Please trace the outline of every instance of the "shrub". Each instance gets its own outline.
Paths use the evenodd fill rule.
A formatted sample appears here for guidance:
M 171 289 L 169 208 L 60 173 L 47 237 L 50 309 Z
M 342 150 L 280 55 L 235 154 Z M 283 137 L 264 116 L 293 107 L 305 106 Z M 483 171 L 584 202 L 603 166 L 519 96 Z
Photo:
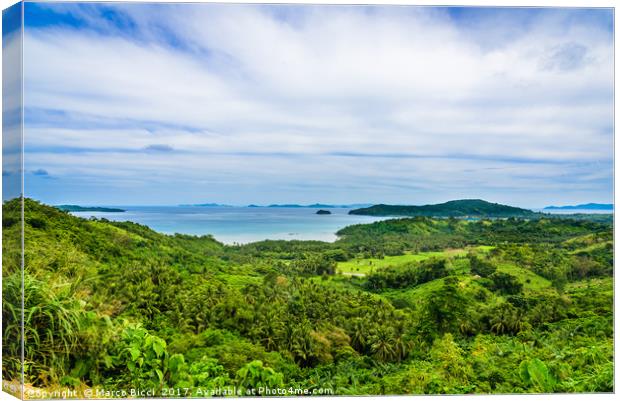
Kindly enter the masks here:
M 236 372 L 236 381 L 239 387 L 247 391 L 252 389 L 265 388 L 273 389 L 274 388 L 279 388 L 283 386 L 283 374 L 275 372 L 272 368 L 263 366 L 263 362 L 259 360 L 254 360 L 243 367 Z
M 491 287 L 492 290 L 507 294 L 512 294 L 512 295 L 520 293 L 522 291 L 523 285 L 518 281 L 517 277 L 507 273 L 501 272 L 494 272 L 490 277 L 492 282 Z
M 162 339 L 149 333 L 146 329 L 136 326 L 128 326 L 122 333 L 114 361 L 116 366 L 121 367 L 125 372 L 122 376 L 121 382 L 135 388 L 152 388 L 161 389 L 164 383 L 164 376 L 167 372 L 168 355 L 166 342 Z
M 470 264 L 470 269 L 473 274 L 476 274 L 482 277 L 488 277 L 495 273 L 497 269 L 489 262 L 480 258 L 476 255 L 470 254 L 468 257 Z

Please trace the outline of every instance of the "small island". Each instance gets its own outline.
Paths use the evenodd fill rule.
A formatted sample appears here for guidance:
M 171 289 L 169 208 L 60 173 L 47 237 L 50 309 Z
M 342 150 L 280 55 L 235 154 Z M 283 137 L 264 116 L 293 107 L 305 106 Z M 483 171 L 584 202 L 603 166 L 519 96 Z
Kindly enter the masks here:
M 327 210 L 321 209 L 316 212 L 317 215 L 328 215 L 332 214 L 331 212 Z
M 110 213 L 121 212 L 125 212 L 125 210 L 117 208 L 95 207 L 86 207 L 75 205 L 59 205 L 55 207 L 63 211 L 74 212 L 106 212 Z
M 226 207 L 228 208 L 233 207 L 233 206 L 225 204 L 213 203 L 204 203 L 200 204 L 182 204 L 178 206 L 185 207 Z
M 587 204 L 572 205 L 562 206 L 548 206 L 543 209 L 545 210 L 608 210 L 613 211 L 613 204 L 607 204 L 589 203 Z

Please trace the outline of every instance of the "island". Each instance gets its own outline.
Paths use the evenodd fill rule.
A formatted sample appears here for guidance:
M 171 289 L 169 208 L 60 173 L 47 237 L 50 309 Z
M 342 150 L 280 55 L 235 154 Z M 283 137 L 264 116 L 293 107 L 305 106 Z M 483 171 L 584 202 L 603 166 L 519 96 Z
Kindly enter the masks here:
M 72 212 L 105 212 L 112 213 L 121 212 L 125 212 L 125 210 L 117 208 L 97 207 L 86 207 L 75 205 L 58 205 L 55 207 L 63 211 Z
M 585 204 L 574 205 L 560 206 L 548 206 L 543 209 L 545 210 L 606 210 L 613 211 L 613 204 L 606 204 L 590 203 Z
M 358 208 L 369 207 L 373 204 L 360 203 L 356 204 L 333 204 L 315 203 L 313 204 L 304 205 L 302 204 L 272 204 L 265 206 L 250 205 L 247 207 L 257 207 L 280 208 L 324 208 L 322 209 L 331 208 L 345 208 L 349 209 Z
M 233 207 L 233 206 L 225 204 L 211 203 L 204 203 L 202 204 L 182 204 L 178 206 L 183 207 L 228 207 L 226 208 Z
M 489 202 L 479 199 L 464 199 L 449 201 L 444 203 L 420 206 L 402 205 L 388 205 L 382 204 L 376 205 L 366 208 L 360 208 L 349 211 L 349 214 L 356 215 L 383 216 L 400 216 L 413 217 L 417 216 L 434 217 L 488 217 L 497 218 L 520 217 L 535 217 L 539 214 L 531 210 Z
M 322 209 L 316 212 L 317 215 L 328 215 L 332 214 L 331 211 Z

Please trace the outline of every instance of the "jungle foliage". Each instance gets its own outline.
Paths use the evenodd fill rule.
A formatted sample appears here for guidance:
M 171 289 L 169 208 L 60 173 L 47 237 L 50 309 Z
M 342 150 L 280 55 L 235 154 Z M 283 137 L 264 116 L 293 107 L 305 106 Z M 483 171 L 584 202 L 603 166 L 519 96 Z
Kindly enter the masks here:
M 243 391 L 259 388 L 303 389 L 335 395 L 372 394 L 573 392 L 613 392 L 613 237 L 611 224 L 565 218 L 466 220 L 417 217 L 346 227 L 335 244 L 312 241 L 267 241 L 227 247 L 209 236 L 163 235 L 135 223 L 80 218 L 25 198 L 25 380 L 34 387 L 113 388 L 153 388 L 159 396 L 172 388 L 189 389 L 178 396 L 203 396 L 231 385 Z M 20 201 L 14 200 L 3 204 L 3 373 L 6 380 L 17 379 L 20 355 L 21 273 L 19 266 Z M 365 275 L 347 276 L 337 274 L 337 264 L 349 260 L 418 253 L 439 250 L 443 255 L 374 270 Z

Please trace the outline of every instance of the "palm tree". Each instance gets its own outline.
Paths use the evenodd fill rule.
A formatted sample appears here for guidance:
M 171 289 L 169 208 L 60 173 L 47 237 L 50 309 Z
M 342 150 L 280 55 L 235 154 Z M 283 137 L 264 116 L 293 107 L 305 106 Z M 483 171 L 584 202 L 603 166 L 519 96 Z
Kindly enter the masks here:
M 501 334 L 508 333 L 515 334 L 529 327 L 529 323 L 526 322 L 522 313 L 510 303 L 504 303 L 497 308 L 495 315 L 491 320 L 491 330 L 497 334 Z
M 367 331 L 363 321 L 361 318 L 356 318 L 353 324 L 351 335 L 351 344 L 354 349 L 361 353 L 365 353 L 367 343 L 366 340 L 367 335 Z
M 394 337 L 392 331 L 385 327 L 379 327 L 376 331 L 374 335 L 371 336 L 370 341 L 370 348 L 373 355 L 376 356 L 379 361 L 385 362 L 397 360 L 399 355 Z

